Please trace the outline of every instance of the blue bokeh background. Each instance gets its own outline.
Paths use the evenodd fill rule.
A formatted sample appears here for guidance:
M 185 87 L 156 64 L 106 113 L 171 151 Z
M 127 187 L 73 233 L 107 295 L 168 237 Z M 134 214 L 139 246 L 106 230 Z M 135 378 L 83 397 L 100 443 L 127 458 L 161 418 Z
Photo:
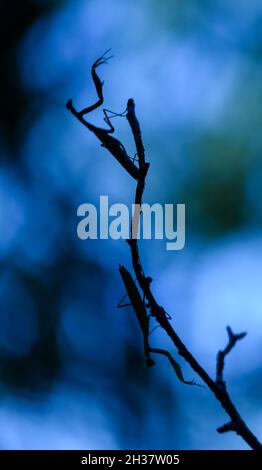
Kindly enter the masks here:
M 124 291 L 117 269 L 119 261 L 130 268 L 130 253 L 124 241 L 82 241 L 77 238 L 77 207 L 84 202 L 98 204 L 100 195 L 108 195 L 110 204 L 117 202 L 132 204 L 135 183 L 64 107 L 71 96 L 78 107 L 89 105 L 96 99 L 90 73 L 91 64 L 110 46 L 116 56 L 98 72 L 104 81 L 105 107 L 122 112 L 129 97 L 135 97 L 147 158 L 151 164 L 145 196 L 145 202 L 186 203 L 186 246 L 182 252 L 167 252 L 163 241 L 145 241 L 140 244 L 145 271 L 153 277 L 153 292 L 171 315 L 174 327 L 208 372 L 214 375 L 216 352 L 226 344 L 226 325 L 230 324 L 235 332 L 248 331 L 248 335 L 231 354 L 226 363 L 226 379 L 234 400 L 253 431 L 261 437 L 262 331 L 261 143 L 261 105 L 262 8 L 259 0 L 186 1 L 172 0 L 15 0 L 1 1 L 1 111 L 0 154 L 0 445 L 2 449 L 168 449 L 247 449 L 245 443 L 234 434 L 217 435 L 215 429 L 226 421 L 225 415 L 206 388 L 187 387 L 178 382 L 164 358 L 157 358 L 157 366 L 148 370 L 144 363 L 141 339 L 132 310 L 118 310 L 116 306 Z M 126 120 L 116 119 L 117 134 L 132 155 L 134 150 Z M 151 336 L 152 345 L 165 347 L 176 354 L 163 332 L 158 329 Z M 194 372 L 180 359 L 186 378 L 194 378 Z M 101 110 L 93 113 L 92 122 L 103 125 Z

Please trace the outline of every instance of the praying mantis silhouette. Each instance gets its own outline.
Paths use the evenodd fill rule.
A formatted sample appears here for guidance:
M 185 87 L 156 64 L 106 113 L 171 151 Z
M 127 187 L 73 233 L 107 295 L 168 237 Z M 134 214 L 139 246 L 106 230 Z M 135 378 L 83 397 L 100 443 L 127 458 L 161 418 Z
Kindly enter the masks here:
M 150 353 L 149 338 L 149 316 L 147 313 L 145 302 L 142 298 L 136 285 L 131 274 L 124 266 L 120 265 L 119 270 L 121 276 L 128 296 L 131 303 L 124 304 L 122 303 L 126 296 L 126 294 L 121 300 L 118 304 L 119 308 L 130 306 L 132 305 L 137 319 L 143 335 L 144 346 L 144 350 L 146 361 L 148 367 L 155 365 L 155 361 L 151 357 Z
M 95 134 L 100 141 L 102 146 L 106 148 L 116 159 L 122 166 L 135 180 L 139 180 L 139 170 L 132 159 L 128 155 L 122 143 L 111 135 L 115 130 L 110 120 L 112 117 L 128 115 L 128 108 L 121 114 L 114 113 L 106 109 L 103 109 L 104 119 L 110 129 L 105 129 L 95 126 L 84 119 L 85 115 L 98 108 L 104 103 L 103 90 L 103 83 L 98 76 L 96 72 L 97 67 L 108 62 L 113 56 L 108 56 L 109 49 L 93 63 L 91 71 L 92 78 L 95 86 L 98 98 L 97 102 L 88 107 L 84 108 L 78 112 L 73 105 L 72 99 L 69 99 L 66 105 L 67 109 L 86 127 Z M 121 305 L 121 300 L 118 307 L 132 305 L 143 336 L 144 350 L 146 361 L 148 367 L 155 365 L 155 361 L 151 358 L 151 353 L 159 354 L 167 357 L 177 376 L 181 382 L 191 385 L 196 384 L 192 381 L 186 381 L 183 376 L 181 367 L 169 352 L 164 349 L 156 348 L 151 348 L 149 344 L 149 322 L 152 315 L 147 313 L 147 307 L 144 300 L 141 296 L 136 284 L 128 270 L 124 266 L 120 266 L 119 270 L 128 296 L 131 304 Z M 131 98 L 128 102 L 128 106 L 135 106 Z M 112 116 L 107 115 L 110 112 Z
M 121 114 L 114 113 L 106 109 L 103 109 L 104 119 L 109 128 L 110 129 L 105 129 L 95 126 L 84 119 L 84 116 L 102 105 L 104 101 L 103 92 L 103 84 L 96 72 L 97 67 L 108 62 L 113 56 L 107 56 L 111 49 L 109 49 L 93 63 L 91 71 L 92 78 L 94 83 L 98 98 L 98 101 L 92 105 L 84 108 L 80 111 L 77 111 L 73 105 L 72 99 L 68 100 L 66 107 L 82 124 L 95 134 L 102 144 L 101 145 L 106 148 L 132 177 L 136 180 L 138 179 L 139 170 L 132 159 L 128 155 L 125 148 L 121 142 L 110 134 L 114 133 L 115 130 L 110 120 L 114 116 L 123 116 L 125 112 Z M 112 116 L 108 116 L 109 111 L 112 115 Z
M 142 298 L 137 287 L 135 282 L 132 276 L 128 270 L 122 265 L 119 266 L 119 271 L 126 290 L 126 295 L 122 298 L 118 304 L 119 308 L 130 306 L 132 306 L 134 310 L 137 319 L 143 336 L 144 350 L 146 360 L 147 368 L 156 365 L 155 361 L 151 358 L 151 353 L 159 354 L 165 356 L 169 361 L 172 367 L 178 378 L 182 383 L 190 385 L 198 385 L 193 380 L 189 381 L 185 380 L 183 375 L 181 366 L 178 363 L 168 351 L 164 349 L 150 347 L 149 340 L 149 333 L 150 335 L 149 327 L 150 313 L 148 316 L 145 302 Z M 130 303 L 122 304 L 127 294 L 128 298 L 129 296 Z
M 138 282 L 138 286 L 129 272 L 124 266 L 120 266 L 119 270 L 128 296 L 143 335 L 145 356 L 148 367 L 155 364 L 150 354 L 157 354 L 165 356 L 169 361 L 179 380 L 185 384 L 203 386 L 191 381 L 185 381 L 181 367 L 166 349 L 152 348 L 149 343 L 149 323 L 150 317 L 155 318 L 159 326 L 163 328 L 178 352 L 205 383 L 231 419 L 230 421 L 216 430 L 220 433 L 233 431 L 240 435 L 253 450 L 261 450 L 261 445 L 257 438 L 248 428 L 230 398 L 223 376 L 226 355 L 231 351 L 237 341 L 244 337 L 244 332 L 236 335 L 228 328 L 229 341 L 226 347 L 218 352 L 216 379 L 212 378 L 198 362 L 180 338 L 175 330 L 169 322 L 170 318 L 167 313 L 157 302 L 147 283 L 151 283 L 151 278 L 145 276 L 140 258 L 136 238 L 127 240 L 131 249 L 132 263 Z M 98 59 L 94 63 L 92 67 L 92 76 L 98 98 L 97 102 L 79 112 L 74 107 L 71 98 L 67 103 L 68 110 L 86 127 L 95 134 L 105 148 L 111 153 L 133 178 L 137 180 L 135 200 L 141 206 L 147 171 L 149 167 L 149 163 L 145 161 L 145 155 L 139 123 L 136 117 L 134 100 L 128 99 L 126 113 L 119 114 L 111 112 L 112 116 L 108 116 L 108 110 L 104 109 L 104 119 L 110 128 L 106 130 L 95 126 L 85 120 L 84 115 L 101 106 L 104 100 L 102 90 L 103 84 L 96 72 L 96 67 L 106 63 L 112 56 L 107 56 L 109 49 Z M 138 168 L 128 155 L 122 143 L 110 135 L 114 132 L 110 119 L 115 116 L 124 116 L 125 114 L 132 132 L 138 156 Z M 139 288 L 143 294 L 143 300 L 140 294 Z M 141 212 L 137 211 L 138 219 Z M 135 234 L 137 225 L 135 220 Z M 132 220 L 131 229 L 134 225 Z

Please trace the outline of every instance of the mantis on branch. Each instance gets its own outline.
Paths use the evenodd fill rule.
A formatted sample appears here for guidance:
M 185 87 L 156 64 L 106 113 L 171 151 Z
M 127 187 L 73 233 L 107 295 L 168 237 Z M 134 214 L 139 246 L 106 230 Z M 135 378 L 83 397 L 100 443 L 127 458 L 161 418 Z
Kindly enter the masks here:
M 165 356 L 169 361 L 172 367 L 178 378 L 182 383 L 190 385 L 196 385 L 194 381 L 186 381 L 183 376 L 181 366 L 175 360 L 169 352 L 164 349 L 155 348 L 151 348 L 149 344 L 149 321 L 150 315 L 147 314 L 146 306 L 144 301 L 142 299 L 138 289 L 132 276 L 128 270 L 122 265 L 119 265 L 119 271 L 121 276 L 128 296 L 130 301 L 130 304 L 121 305 L 121 301 L 118 307 L 124 307 L 130 305 L 132 305 L 140 327 L 143 335 L 144 345 L 144 350 L 146 359 L 146 363 L 148 367 L 155 365 L 155 362 L 152 358 L 150 353 L 159 354 Z
M 121 276 L 128 296 L 131 304 L 134 310 L 140 327 L 143 335 L 144 345 L 144 351 L 148 368 L 156 364 L 151 357 L 150 352 L 149 339 L 148 341 L 149 331 L 149 317 L 147 314 L 145 303 L 143 301 L 136 285 L 130 273 L 124 266 L 120 265 L 119 270 Z M 126 304 L 122 306 L 127 306 Z
M 102 105 L 104 101 L 102 87 L 103 89 L 103 83 L 98 76 L 96 72 L 96 68 L 103 64 L 106 64 L 107 62 L 112 56 L 107 57 L 106 55 L 110 49 L 101 56 L 101 57 L 96 60 L 92 66 L 91 73 L 98 97 L 98 101 L 89 107 L 84 108 L 80 111 L 77 111 L 73 105 L 72 99 L 69 99 L 66 105 L 67 109 L 86 127 L 95 134 L 102 144 L 116 159 L 129 174 L 136 180 L 138 179 L 138 169 L 128 155 L 124 146 L 119 140 L 111 136 L 110 134 L 114 133 L 115 130 L 111 122 L 106 109 L 103 109 L 105 122 L 109 125 L 109 129 L 105 129 L 95 126 L 84 119 L 84 116 Z
M 119 270 L 129 298 L 134 310 L 143 335 L 146 360 L 149 367 L 155 364 L 150 354 L 161 354 L 167 358 L 180 381 L 193 386 L 194 382 L 184 380 L 181 368 L 169 352 L 164 349 L 149 347 L 149 316 L 154 317 L 170 339 L 177 350 L 179 355 L 182 356 L 208 387 L 229 417 L 230 421 L 216 430 L 220 433 L 235 431 L 253 450 L 262 450 L 262 445 L 246 424 L 232 401 L 223 378 L 223 373 L 225 357 L 232 349 L 238 340 L 242 339 L 245 335 L 243 333 L 235 335 L 228 327 L 229 342 L 225 349 L 218 353 L 217 364 L 217 377 L 214 381 L 189 350 L 169 321 L 170 319 L 163 307 L 157 302 L 150 286 L 150 278 L 145 276 L 139 253 L 137 239 L 131 237 L 128 241 L 131 251 L 132 263 L 139 286 L 148 304 L 143 301 L 138 289 L 131 275 L 124 266 L 120 266 Z M 95 70 L 100 65 L 105 63 L 112 57 L 106 57 L 107 51 L 92 65 L 92 75 L 98 98 L 97 102 L 79 112 L 73 106 L 72 99 L 69 100 L 66 106 L 77 119 L 86 127 L 95 134 L 102 144 L 118 161 L 136 181 L 135 204 L 141 207 L 147 172 L 150 164 L 145 160 L 145 154 L 139 122 L 135 113 L 135 104 L 133 99 L 128 100 L 126 114 L 134 139 L 138 161 L 138 168 L 129 157 L 122 143 L 108 134 L 115 132 L 105 108 L 104 110 L 105 120 L 109 126 L 108 130 L 102 129 L 91 124 L 85 120 L 83 116 L 102 105 L 104 100 L 102 90 L 103 85 Z M 140 214 L 138 210 L 135 218 L 132 222 L 131 233 L 136 232 Z M 151 312 L 148 316 L 147 309 Z

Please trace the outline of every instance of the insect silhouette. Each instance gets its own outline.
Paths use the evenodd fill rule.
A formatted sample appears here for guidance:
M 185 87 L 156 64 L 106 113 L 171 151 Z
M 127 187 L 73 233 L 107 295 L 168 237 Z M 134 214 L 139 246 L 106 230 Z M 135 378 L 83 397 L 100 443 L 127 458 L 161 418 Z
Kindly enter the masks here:
M 80 122 L 92 132 L 93 132 L 100 141 L 102 146 L 106 148 L 116 159 L 129 174 L 136 180 L 138 179 L 139 170 L 132 159 L 128 155 L 125 148 L 121 142 L 110 134 L 114 133 L 115 130 L 110 120 L 112 118 L 108 114 L 109 110 L 103 109 L 104 119 L 109 128 L 110 129 L 104 129 L 96 126 L 87 121 L 84 116 L 102 105 L 104 101 L 103 92 L 103 83 L 97 74 L 96 70 L 99 66 L 107 63 L 113 56 L 108 56 L 110 49 L 109 49 L 93 63 L 91 71 L 92 78 L 94 83 L 98 98 L 98 99 L 95 103 L 88 107 L 83 108 L 81 111 L 77 111 L 73 105 L 72 99 L 68 100 L 66 107 Z M 117 116 L 117 113 L 111 113 Z
M 142 160 L 144 160 L 144 149 L 141 141 L 139 125 L 137 120 L 131 119 L 130 115 L 134 105 L 133 99 L 128 100 L 127 111 L 121 114 L 113 113 L 106 109 L 103 109 L 104 119 L 110 129 L 104 129 L 96 126 L 84 119 L 85 115 L 100 107 L 104 103 L 103 90 L 103 83 L 97 74 L 96 69 L 101 65 L 107 63 L 112 56 L 108 56 L 109 49 L 93 63 L 91 73 L 97 94 L 98 100 L 93 104 L 88 107 L 83 108 L 81 111 L 77 111 L 73 105 L 72 99 L 69 99 L 66 105 L 67 109 L 87 128 L 94 133 L 101 143 L 116 159 L 122 166 L 135 180 L 139 180 L 140 171 L 135 164 L 135 158 L 131 159 L 128 155 L 125 148 L 122 143 L 111 135 L 115 130 L 110 119 L 115 116 L 122 116 L 125 114 L 129 122 L 134 133 L 137 137 L 136 142 L 137 151 L 142 155 Z M 146 305 L 142 298 L 134 280 L 131 274 L 125 267 L 120 265 L 119 269 L 128 297 L 133 308 L 143 336 L 144 351 L 147 367 L 155 366 L 155 361 L 151 358 L 151 353 L 165 356 L 169 361 L 180 381 L 192 385 L 194 381 L 186 381 L 183 376 L 181 367 L 175 360 L 169 352 L 163 349 L 155 348 L 151 348 L 149 344 L 149 320 L 152 313 L 148 314 Z M 128 306 L 119 304 L 119 307 Z M 144 167 L 149 168 L 145 164 Z M 111 116 L 107 115 L 110 112 Z
M 144 350 L 146 361 L 148 367 L 155 365 L 155 361 L 152 358 L 150 354 L 149 337 L 149 316 L 147 312 L 145 304 L 141 297 L 141 296 L 133 278 L 129 271 L 122 265 L 119 266 L 119 271 L 126 290 L 128 296 L 131 304 L 121 304 L 121 301 L 118 306 L 121 307 L 132 305 L 141 330 L 143 335 Z
M 118 307 L 124 307 L 132 305 L 141 330 L 143 335 L 144 347 L 144 352 L 146 360 L 146 363 L 148 367 L 155 365 L 155 361 L 151 358 L 151 353 L 161 355 L 166 357 L 169 361 L 177 377 L 182 383 L 190 385 L 198 385 L 193 380 L 189 381 L 184 378 L 181 366 L 179 364 L 167 350 L 158 348 L 152 348 L 149 343 L 149 321 L 150 315 L 147 314 L 145 303 L 142 299 L 138 289 L 132 276 L 128 270 L 122 265 L 119 266 L 119 271 L 127 293 L 128 298 L 129 296 L 130 303 L 126 304 L 122 304 L 123 298 L 118 305 Z

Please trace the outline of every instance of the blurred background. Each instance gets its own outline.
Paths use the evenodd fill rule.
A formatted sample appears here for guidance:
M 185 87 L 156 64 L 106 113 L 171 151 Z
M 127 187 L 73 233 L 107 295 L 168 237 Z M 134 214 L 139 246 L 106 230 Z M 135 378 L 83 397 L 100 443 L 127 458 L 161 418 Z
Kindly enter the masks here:
M 110 204 L 117 202 L 132 203 L 135 183 L 99 144 L 95 137 L 76 121 L 64 107 L 70 97 L 78 109 L 93 103 L 96 97 L 90 74 L 91 64 L 111 46 L 115 57 L 98 71 L 104 85 L 105 106 L 116 112 L 124 111 L 128 97 L 135 99 L 148 160 L 151 164 L 144 200 L 148 203 L 186 203 L 186 246 L 182 252 L 167 252 L 164 241 L 145 241 L 140 245 L 145 272 L 154 278 L 152 286 L 157 298 L 171 315 L 174 327 L 207 371 L 214 376 L 216 352 L 227 343 L 226 324 L 236 332 L 247 331 L 248 335 L 228 357 L 225 372 L 229 389 L 237 406 L 253 431 L 261 438 L 262 331 L 262 217 L 261 104 L 262 8 L 260 0 L 186 0 L 23 0 L 0 0 L 1 42 L 0 233 L 0 448 L 9 449 L 247 449 L 246 443 L 232 433 L 218 435 L 214 429 L 228 420 L 207 388 L 188 387 L 178 382 L 164 358 L 157 357 L 157 366 L 148 370 L 145 365 L 140 332 L 131 308 L 117 310 L 117 304 L 124 292 L 118 269 L 119 261 L 131 269 L 130 254 L 125 241 L 80 241 L 76 235 L 78 205 L 87 202 L 98 204 L 100 195 L 108 195 Z M 115 118 L 116 134 L 133 156 L 134 150 L 126 119 Z M 163 346 L 176 356 L 176 351 L 158 328 L 151 336 L 152 347 Z M 180 357 L 186 379 L 198 378 Z M 89 119 L 103 126 L 102 113 L 99 109 Z

